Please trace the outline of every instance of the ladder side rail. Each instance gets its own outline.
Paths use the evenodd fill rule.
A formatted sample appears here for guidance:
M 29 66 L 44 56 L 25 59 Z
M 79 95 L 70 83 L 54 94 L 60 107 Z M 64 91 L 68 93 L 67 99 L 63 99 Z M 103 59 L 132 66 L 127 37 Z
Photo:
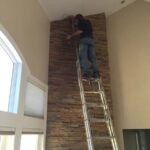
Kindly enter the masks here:
M 81 98 L 82 106 L 84 121 L 86 133 L 88 148 L 88 150 L 94 150 L 92 137 L 91 133 L 91 129 L 89 120 L 88 115 L 87 106 L 85 98 L 84 89 L 82 82 L 81 73 L 80 64 L 78 52 L 78 47 L 76 42 L 77 61 L 76 65 L 77 65 L 78 81 L 80 90 L 80 94 Z
M 105 107 L 104 108 L 104 115 L 106 119 L 108 119 L 107 123 L 107 127 L 109 131 L 109 135 L 112 137 L 113 137 L 111 141 L 112 141 L 112 145 L 114 150 L 116 150 L 115 146 L 116 148 L 114 138 L 115 137 L 112 126 L 112 121 L 110 116 L 108 104 L 107 104 L 103 91 L 100 95 L 102 103 L 103 103 Z
M 117 144 L 115 132 L 113 127 L 112 118 L 111 120 L 111 115 L 108 105 L 106 98 L 105 92 L 103 86 L 102 85 L 102 81 L 97 84 L 99 84 L 99 88 L 101 88 L 103 92 L 102 94 L 102 98 L 104 102 L 107 107 L 108 108 L 104 110 L 106 115 L 108 115 L 109 123 L 108 121 L 107 127 L 108 125 L 109 132 L 112 137 L 115 137 L 113 138 L 112 139 L 112 143 L 114 150 L 118 150 L 118 145 Z
M 112 143 L 114 150 L 119 150 L 118 145 L 116 140 L 116 136 L 113 126 L 114 128 L 113 123 L 111 117 L 110 108 L 109 110 L 108 103 L 106 97 L 106 96 L 103 85 L 101 80 L 99 81 L 98 82 L 98 86 L 99 90 L 104 91 L 100 94 L 102 102 L 106 107 L 104 107 L 105 118 L 106 117 L 108 117 L 109 121 L 107 124 L 109 130 L 110 136 L 114 137 L 112 139 Z
M 78 81 L 79 86 L 80 90 L 80 95 L 82 104 L 82 108 L 84 120 L 84 122 L 86 133 L 87 142 L 88 150 L 94 150 L 93 142 L 91 134 L 91 129 L 89 120 L 88 116 L 87 105 L 85 100 L 85 96 L 84 89 L 81 76 L 81 71 L 79 57 L 79 47 L 77 41 L 74 41 L 75 46 L 76 50 L 77 61 L 76 64 L 77 69 Z M 73 19 L 72 21 L 72 29 L 74 32 L 75 28 L 73 23 Z

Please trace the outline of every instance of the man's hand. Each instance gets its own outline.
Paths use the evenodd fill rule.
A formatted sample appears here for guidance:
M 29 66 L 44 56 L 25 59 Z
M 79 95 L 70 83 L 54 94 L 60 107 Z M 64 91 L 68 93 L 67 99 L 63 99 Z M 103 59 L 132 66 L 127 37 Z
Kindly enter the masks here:
M 67 40 L 69 40 L 73 37 L 70 35 L 69 35 L 67 36 Z
M 76 31 L 70 35 L 67 36 L 67 40 L 71 40 L 70 39 L 83 33 L 83 31 L 82 30 L 78 30 Z

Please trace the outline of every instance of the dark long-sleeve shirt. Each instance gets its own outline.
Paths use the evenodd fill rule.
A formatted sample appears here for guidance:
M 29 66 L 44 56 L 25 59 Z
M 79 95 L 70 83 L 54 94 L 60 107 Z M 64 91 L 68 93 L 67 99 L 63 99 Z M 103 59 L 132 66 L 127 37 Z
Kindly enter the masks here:
M 83 31 L 80 37 L 81 38 L 83 38 L 88 37 L 93 38 L 93 31 L 91 22 L 88 20 L 80 20 L 78 23 L 78 29 L 82 31 Z

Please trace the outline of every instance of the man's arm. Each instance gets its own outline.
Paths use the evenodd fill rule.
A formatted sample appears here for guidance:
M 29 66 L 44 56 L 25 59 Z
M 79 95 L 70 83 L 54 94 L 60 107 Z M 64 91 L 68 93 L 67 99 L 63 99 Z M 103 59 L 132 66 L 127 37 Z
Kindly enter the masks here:
M 77 36 L 83 33 L 83 31 L 78 29 L 78 30 L 73 33 L 72 34 L 67 36 L 68 41 L 69 40 L 73 37 Z

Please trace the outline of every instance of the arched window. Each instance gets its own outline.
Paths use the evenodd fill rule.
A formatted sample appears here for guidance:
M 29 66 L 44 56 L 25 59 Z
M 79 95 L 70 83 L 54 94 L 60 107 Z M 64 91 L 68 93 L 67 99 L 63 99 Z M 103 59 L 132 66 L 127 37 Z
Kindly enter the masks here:
M 43 83 L 32 75 L 28 66 L 16 43 L 11 36 L 4 27 L 0 23 L 0 150 L 22 150 L 27 149 L 29 139 L 31 141 L 30 148 L 43 150 L 44 148 L 46 128 L 47 106 L 47 99 L 48 87 Z
M 0 111 L 4 111 L 8 112 L 17 113 L 18 105 L 19 93 L 21 77 L 22 63 L 21 59 L 18 54 L 14 47 L 7 38 L 1 30 L 0 32 Z

